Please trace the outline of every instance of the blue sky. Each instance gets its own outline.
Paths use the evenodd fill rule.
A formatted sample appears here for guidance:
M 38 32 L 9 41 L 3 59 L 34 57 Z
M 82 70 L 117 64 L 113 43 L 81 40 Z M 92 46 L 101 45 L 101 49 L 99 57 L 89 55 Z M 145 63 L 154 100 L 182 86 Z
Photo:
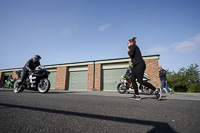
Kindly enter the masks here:
M 160 54 L 159 64 L 164 68 L 173 71 L 177 71 L 183 67 L 187 67 L 195 63 L 200 64 L 200 0 L 0 0 L 0 46 L 1 50 L 0 55 L 0 69 L 18 68 L 23 67 L 26 61 L 36 54 L 43 56 L 40 64 L 47 65 L 87 61 L 129 57 L 126 51 L 128 40 L 135 36 L 137 37 L 137 44 L 140 48 L 143 56 Z

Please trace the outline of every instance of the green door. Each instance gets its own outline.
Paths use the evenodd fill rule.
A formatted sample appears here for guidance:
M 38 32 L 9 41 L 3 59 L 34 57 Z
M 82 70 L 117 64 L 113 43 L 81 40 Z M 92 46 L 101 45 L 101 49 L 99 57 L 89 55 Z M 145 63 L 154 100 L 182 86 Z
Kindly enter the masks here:
M 8 72 L 4 73 L 4 76 L 7 76 L 12 75 L 12 72 Z
M 87 85 L 88 75 L 88 71 L 73 71 L 69 72 L 69 90 L 74 90 L 87 91 Z
M 56 71 L 52 71 L 50 74 L 48 79 L 49 79 L 51 85 L 51 89 L 55 89 L 56 75 Z
M 103 70 L 102 78 L 104 79 L 102 79 L 103 83 L 102 81 L 103 90 L 117 90 L 117 86 L 120 82 L 121 76 L 124 76 L 126 72 L 127 69 L 123 69 L 125 68 L 121 69 L 109 69 Z

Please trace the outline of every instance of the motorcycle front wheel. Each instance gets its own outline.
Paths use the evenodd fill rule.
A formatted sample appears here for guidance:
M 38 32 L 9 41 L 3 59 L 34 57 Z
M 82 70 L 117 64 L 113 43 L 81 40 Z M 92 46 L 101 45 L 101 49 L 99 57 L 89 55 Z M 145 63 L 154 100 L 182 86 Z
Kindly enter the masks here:
M 21 89 L 18 83 L 18 80 L 16 80 L 14 84 L 14 91 L 15 93 L 22 92 L 24 89 L 22 86 Z
M 4 88 L 7 88 L 8 86 L 6 82 L 4 85 Z
M 47 93 L 49 91 L 50 87 L 50 81 L 47 79 L 41 79 L 38 85 L 38 91 L 42 93 Z
M 123 94 L 127 91 L 122 89 L 123 85 L 123 83 L 119 83 L 117 87 L 117 91 L 121 94 Z

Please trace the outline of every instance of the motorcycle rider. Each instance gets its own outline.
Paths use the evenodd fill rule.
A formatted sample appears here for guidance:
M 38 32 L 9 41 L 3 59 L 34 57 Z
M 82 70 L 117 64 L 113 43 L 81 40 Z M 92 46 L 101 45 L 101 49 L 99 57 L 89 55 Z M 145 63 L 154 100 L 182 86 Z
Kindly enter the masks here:
M 131 62 L 129 62 L 129 67 L 128 67 L 126 72 L 124 76 L 120 76 L 123 78 L 127 79 L 127 80 L 131 79 L 131 71 L 132 67 L 133 67 Z
M 9 81 L 13 79 L 11 74 L 10 76 L 9 74 L 9 78 L 8 76 L 7 81 Z
M 20 86 L 26 78 L 27 77 L 29 73 L 33 72 L 37 66 L 38 67 L 40 65 L 40 61 L 41 57 L 38 55 L 33 55 L 35 56 L 31 59 L 27 61 L 22 70 L 20 78 L 18 81 L 18 85 Z

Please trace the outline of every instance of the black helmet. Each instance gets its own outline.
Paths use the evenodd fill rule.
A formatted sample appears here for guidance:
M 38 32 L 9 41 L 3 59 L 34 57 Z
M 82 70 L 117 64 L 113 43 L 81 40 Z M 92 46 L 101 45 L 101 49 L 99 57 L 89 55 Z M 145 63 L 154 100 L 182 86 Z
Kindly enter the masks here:
M 33 59 L 40 59 L 42 58 L 38 55 L 34 55 Z

